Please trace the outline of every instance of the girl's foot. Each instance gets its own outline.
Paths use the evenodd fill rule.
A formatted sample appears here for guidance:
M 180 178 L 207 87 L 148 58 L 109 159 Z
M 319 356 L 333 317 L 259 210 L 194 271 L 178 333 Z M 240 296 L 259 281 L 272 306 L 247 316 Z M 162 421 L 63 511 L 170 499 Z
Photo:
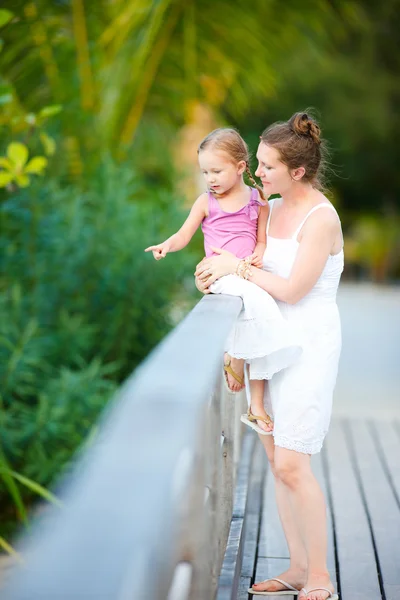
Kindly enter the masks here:
M 224 374 L 226 378 L 229 389 L 233 392 L 238 392 L 244 388 L 244 360 L 231 357 L 228 353 L 224 353 L 224 366 L 229 366 L 233 372 L 234 372 L 238 379 L 237 379 L 230 373 L 226 371 Z M 237 380 L 241 380 L 241 382 Z
M 251 412 L 253 416 L 261 417 L 261 418 L 266 420 L 264 421 L 257 418 L 257 424 L 263 431 L 270 432 L 273 430 L 273 422 L 270 416 L 265 411 L 264 407 L 256 407 L 251 404 Z
M 306 580 L 307 575 L 306 573 L 306 569 L 300 570 L 289 568 L 288 570 L 278 576 L 278 578 L 286 582 L 295 588 L 299 590 L 304 587 Z M 277 581 L 271 580 L 266 580 L 266 581 L 258 583 L 253 584 L 252 588 L 256 591 L 260 592 L 261 591 L 274 592 L 283 591 L 286 589 L 285 586 Z
M 329 600 L 330 596 L 328 592 L 322 589 L 316 589 L 319 588 L 325 588 L 333 594 L 334 588 L 331 582 L 330 578 L 329 573 L 321 574 L 317 574 L 309 573 L 306 583 L 303 587 L 306 590 L 316 590 L 314 591 L 310 591 L 307 595 L 302 590 L 298 596 L 298 600 Z

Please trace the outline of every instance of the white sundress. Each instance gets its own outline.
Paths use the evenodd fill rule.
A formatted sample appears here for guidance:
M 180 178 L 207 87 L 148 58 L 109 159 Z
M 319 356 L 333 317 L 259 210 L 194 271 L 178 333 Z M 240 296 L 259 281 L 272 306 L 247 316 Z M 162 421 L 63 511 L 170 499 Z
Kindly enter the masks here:
M 277 446 L 303 453 L 312 454 L 319 452 L 328 429 L 331 415 L 333 391 L 335 386 L 341 349 L 341 325 L 336 299 L 337 290 L 344 264 L 343 248 L 338 254 L 329 256 L 321 275 L 311 291 L 297 303 L 292 305 L 277 300 L 280 312 L 292 330 L 297 332 L 304 351 L 294 364 L 274 375 L 264 391 L 264 402 L 266 410 L 274 419 L 274 441 Z M 305 217 L 291 238 L 284 239 L 271 237 L 269 233 L 269 224 L 275 200 L 271 200 L 269 217 L 267 225 L 267 245 L 263 260 L 265 270 L 285 278 L 289 278 L 299 245 L 297 240 L 299 233 L 308 217 L 315 211 L 326 207 L 336 212 L 332 204 L 322 203 L 314 206 Z M 250 403 L 250 394 L 247 376 L 246 379 L 247 398 Z
M 235 275 L 228 275 L 219 279 L 210 286 L 210 292 L 238 296 L 243 299 L 243 308 L 232 329 L 225 344 L 225 350 L 230 356 L 240 359 L 244 359 L 249 366 L 250 374 L 250 379 L 270 379 L 275 374 L 291 365 L 298 359 L 302 352 L 302 348 L 297 336 L 282 315 L 274 299 L 264 290 L 255 284 Z

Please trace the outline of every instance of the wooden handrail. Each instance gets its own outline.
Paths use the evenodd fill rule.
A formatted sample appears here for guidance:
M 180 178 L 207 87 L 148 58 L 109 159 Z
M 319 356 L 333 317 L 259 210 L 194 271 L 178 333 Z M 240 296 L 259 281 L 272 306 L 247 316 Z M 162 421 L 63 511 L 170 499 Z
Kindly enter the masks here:
M 61 509 L 51 508 L 46 515 L 34 523 L 31 534 L 20 541 L 19 549 L 26 562 L 25 566 L 16 568 L 1 597 L 5 600 L 141 600 L 213 599 L 215 595 L 231 519 L 233 493 L 240 441 L 239 414 L 242 406 L 232 394 L 222 393 L 222 354 L 225 340 L 242 306 L 241 299 L 231 296 L 211 295 L 203 298 L 188 316 L 168 335 L 125 383 L 101 419 L 98 438 L 77 460 L 73 471 L 59 487 L 58 493 L 65 506 Z

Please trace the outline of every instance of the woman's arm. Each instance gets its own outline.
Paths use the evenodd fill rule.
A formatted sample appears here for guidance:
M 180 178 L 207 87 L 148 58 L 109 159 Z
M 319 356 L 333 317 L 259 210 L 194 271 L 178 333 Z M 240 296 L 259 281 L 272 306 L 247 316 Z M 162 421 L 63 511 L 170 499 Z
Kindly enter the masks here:
M 276 299 L 292 304 L 296 303 L 308 293 L 319 279 L 334 244 L 338 231 L 338 221 L 335 214 L 325 210 L 325 214 L 318 215 L 318 219 L 310 219 L 304 226 L 297 256 L 290 275 L 287 279 L 251 266 L 252 275 L 248 279 L 267 291 Z M 198 269 L 195 274 L 208 286 L 221 276 L 235 272 L 239 261 L 235 256 L 229 253 L 223 252 L 220 256 L 207 258 Z

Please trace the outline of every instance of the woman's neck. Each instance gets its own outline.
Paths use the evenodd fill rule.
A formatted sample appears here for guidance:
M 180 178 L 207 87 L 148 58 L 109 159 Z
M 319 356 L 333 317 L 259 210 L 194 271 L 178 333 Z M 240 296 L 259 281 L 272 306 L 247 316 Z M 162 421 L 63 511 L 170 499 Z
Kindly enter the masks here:
M 304 205 L 312 203 L 315 190 L 310 183 L 305 184 L 299 182 L 294 184 L 283 194 L 281 194 L 284 206 L 288 208 L 297 208 Z

